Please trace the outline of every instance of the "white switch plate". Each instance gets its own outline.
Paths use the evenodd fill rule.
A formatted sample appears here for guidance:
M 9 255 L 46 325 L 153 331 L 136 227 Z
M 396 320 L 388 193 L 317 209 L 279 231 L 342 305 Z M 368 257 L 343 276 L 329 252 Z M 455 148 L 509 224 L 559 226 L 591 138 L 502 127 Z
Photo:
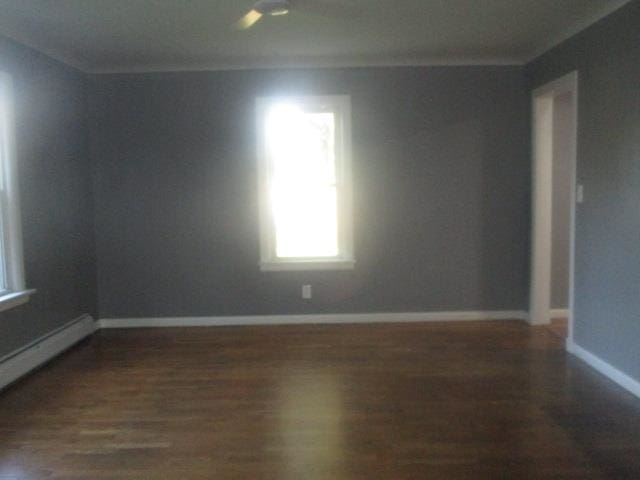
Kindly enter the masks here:
M 303 285 L 302 288 L 302 298 L 305 299 L 311 299 L 312 297 L 312 286 L 310 285 Z
M 584 201 L 584 187 L 582 184 L 578 184 L 576 190 L 576 202 L 579 203 L 583 203 Z

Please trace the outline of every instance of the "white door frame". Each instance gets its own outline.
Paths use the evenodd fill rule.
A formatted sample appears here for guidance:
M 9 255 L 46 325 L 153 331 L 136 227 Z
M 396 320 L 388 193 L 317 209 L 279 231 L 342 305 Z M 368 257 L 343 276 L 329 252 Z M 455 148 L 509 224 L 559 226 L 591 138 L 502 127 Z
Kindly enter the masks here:
M 574 267 L 576 192 L 578 81 L 578 73 L 575 71 L 532 91 L 532 145 L 533 149 L 532 168 L 532 227 L 530 300 L 529 323 L 535 325 L 550 323 L 551 278 L 552 217 L 553 125 L 554 98 L 566 93 L 572 93 L 572 102 L 571 117 L 574 128 L 570 159 L 571 198 L 570 219 L 569 302 L 569 340 L 573 339 L 574 285 Z

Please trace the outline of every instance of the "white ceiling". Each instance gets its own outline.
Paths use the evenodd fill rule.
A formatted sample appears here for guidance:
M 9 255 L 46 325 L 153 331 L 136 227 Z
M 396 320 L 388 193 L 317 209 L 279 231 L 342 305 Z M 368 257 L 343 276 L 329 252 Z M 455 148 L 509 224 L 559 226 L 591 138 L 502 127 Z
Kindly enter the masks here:
M 231 25 L 253 5 L 253 0 L 0 0 L 0 33 L 39 50 L 87 72 L 104 72 L 223 69 L 295 66 L 345 66 L 445 64 L 515 64 L 525 62 L 623 5 L 629 0 L 291 0 L 293 7 L 289 16 L 265 18 L 249 31 L 236 31 Z

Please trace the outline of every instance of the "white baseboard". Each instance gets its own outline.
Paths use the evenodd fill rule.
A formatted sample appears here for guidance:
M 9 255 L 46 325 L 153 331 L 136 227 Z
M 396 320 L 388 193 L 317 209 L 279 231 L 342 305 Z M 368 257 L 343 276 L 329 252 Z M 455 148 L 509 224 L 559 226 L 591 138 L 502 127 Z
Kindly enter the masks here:
M 93 333 L 96 329 L 96 323 L 90 315 L 83 315 L 58 329 L 34 341 L 28 345 L 0 359 L 0 390 L 67 349 L 79 341 Z
M 550 312 L 550 316 L 552 319 L 559 318 L 568 318 L 571 311 L 567 308 L 563 309 L 551 309 Z
M 568 352 L 574 355 L 582 360 L 590 366 L 636 396 L 640 398 L 640 383 L 631 377 L 611 365 L 597 356 L 570 340 L 567 340 L 566 348 Z
M 99 328 L 135 328 L 158 327 L 187 327 L 210 326 L 253 325 L 306 324 L 329 324 L 430 322 L 470 321 L 493 320 L 526 320 L 527 314 L 523 311 L 461 311 L 459 312 L 420 312 L 398 313 L 366 313 L 332 314 L 271 315 L 235 316 L 187 317 L 133 318 L 106 318 L 99 321 Z

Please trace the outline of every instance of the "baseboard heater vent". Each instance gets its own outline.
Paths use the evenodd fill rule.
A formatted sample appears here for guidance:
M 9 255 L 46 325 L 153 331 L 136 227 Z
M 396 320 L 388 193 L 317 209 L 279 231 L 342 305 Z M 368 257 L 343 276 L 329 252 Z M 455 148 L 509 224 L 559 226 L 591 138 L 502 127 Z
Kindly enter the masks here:
M 61 353 L 91 334 L 96 330 L 96 323 L 90 315 L 84 315 L 74 320 L 21 348 L 5 356 L 0 359 L 0 390 Z

